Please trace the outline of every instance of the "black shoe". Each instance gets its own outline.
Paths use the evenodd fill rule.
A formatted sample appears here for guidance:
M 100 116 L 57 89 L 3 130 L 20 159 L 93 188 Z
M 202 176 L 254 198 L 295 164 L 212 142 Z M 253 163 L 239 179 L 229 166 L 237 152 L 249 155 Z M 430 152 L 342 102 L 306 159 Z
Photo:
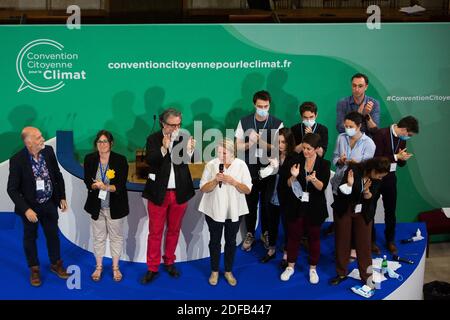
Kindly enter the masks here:
M 261 263 L 266 263 L 275 258 L 276 254 L 274 253 L 271 255 L 267 254 L 261 259 Z
M 348 278 L 347 276 L 337 276 L 333 278 L 329 281 L 330 285 L 339 285 L 340 283 Z
M 288 263 L 286 259 L 282 259 L 280 263 L 280 268 L 284 270 L 288 265 Z
M 143 278 L 141 280 L 141 284 L 147 284 L 153 281 L 159 274 L 159 272 L 147 271 L 147 272 Z
M 165 265 L 165 269 L 171 277 L 178 278 L 180 275 L 180 273 L 173 264 L 169 265 Z

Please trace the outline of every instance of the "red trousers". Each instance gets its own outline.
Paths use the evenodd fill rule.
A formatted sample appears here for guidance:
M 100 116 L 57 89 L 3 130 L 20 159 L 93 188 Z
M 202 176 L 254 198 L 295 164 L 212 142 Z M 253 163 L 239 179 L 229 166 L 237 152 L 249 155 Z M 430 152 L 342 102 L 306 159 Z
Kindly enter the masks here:
M 296 263 L 298 257 L 298 253 L 301 243 L 302 238 L 304 235 L 308 235 L 309 251 L 309 264 L 315 266 L 318 264 L 320 256 L 320 230 L 321 226 L 312 224 L 307 217 L 301 217 L 292 221 L 288 221 L 288 233 L 287 256 L 287 261 L 290 263 Z
M 149 225 L 149 232 L 147 246 L 147 265 L 149 271 L 157 272 L 161 261 L 161 245 L 164 228 L 167 223 L 167 228 L 165 242 L 165 250 L 163 258 L 165 265 L 169 265 L 174 264 L 176 258 L 175 253 L 177 245 L 183 217 L 187 207 L 187 202 L 180 204 L 176 203 L 176 193 L 172 190 L 167 190 L 163 203 L 160 205 L 156 205 L 149 200 L 148 203 Z

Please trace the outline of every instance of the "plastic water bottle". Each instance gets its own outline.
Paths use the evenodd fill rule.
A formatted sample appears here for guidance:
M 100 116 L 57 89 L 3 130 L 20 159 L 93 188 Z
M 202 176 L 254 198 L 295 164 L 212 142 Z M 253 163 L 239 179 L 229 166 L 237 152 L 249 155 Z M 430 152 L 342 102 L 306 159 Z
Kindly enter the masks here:
M 383 255 L 383 259 L 381 265 L 381 272 L 383 275 L 386 274 L 388 266 L 387 258 L 386 255 Z

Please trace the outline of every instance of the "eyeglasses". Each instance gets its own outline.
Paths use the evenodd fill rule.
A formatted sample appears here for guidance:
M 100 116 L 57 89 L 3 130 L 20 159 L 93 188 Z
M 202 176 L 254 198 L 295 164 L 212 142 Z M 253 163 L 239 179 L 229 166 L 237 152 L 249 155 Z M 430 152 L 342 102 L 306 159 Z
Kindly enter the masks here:
M 97 144 L 105 144 L 110 142 L 107 140 L 97 140 Z
M 165 125 L 170 127 L 172 128 L 176 128 L 174 129 L 182 127 L 181 126 L 181 122 L 177 124 L 173 124 L 165 123 Z

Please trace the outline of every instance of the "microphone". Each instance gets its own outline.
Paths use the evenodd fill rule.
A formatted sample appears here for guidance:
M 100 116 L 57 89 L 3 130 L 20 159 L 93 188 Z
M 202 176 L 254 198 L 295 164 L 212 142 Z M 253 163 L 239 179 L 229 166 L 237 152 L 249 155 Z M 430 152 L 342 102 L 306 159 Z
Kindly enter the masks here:
M 225 164 L 221 163 L 219 165 L 219 173 L 223 173 L 224 171 L 224 165 Z M 222 186 L 222 181 L 219 181 L 219 188 L 223 187 Z
M 410 264 L 414 264 L 414 261 L 399 257 L 400 256 L 394 255 L 393 255 L 392 259 L 396 261 L 402 262 Z

